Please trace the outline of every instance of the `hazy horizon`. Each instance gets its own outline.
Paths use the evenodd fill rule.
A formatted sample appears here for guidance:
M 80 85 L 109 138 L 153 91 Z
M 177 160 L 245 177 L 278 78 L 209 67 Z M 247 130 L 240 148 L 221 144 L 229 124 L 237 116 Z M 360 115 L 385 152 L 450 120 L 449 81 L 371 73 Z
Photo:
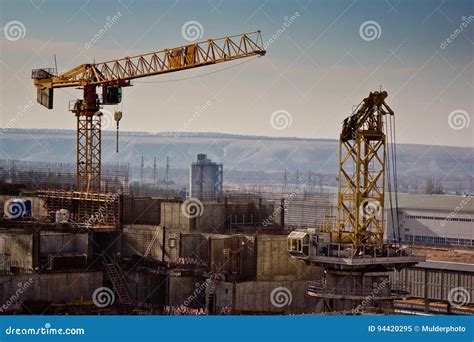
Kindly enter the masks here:
M 91 2 L 79 0 L 70 2 L 48 1 L 38 2 L 1 0 L 1 23 L 4 30 L 0 43 L 1 57 L 0 127 L 12 128 L 75 129 L 77 120 L 67 109 L 68 102 L 80 97 L 81 93 L 71 87 L 55 91 L 54 110 L 47 110 L 36 103 L 36 94 L 30 75 L 32 68 L 54 67 L 53 53 L 56 57 L 60 73 L 83 63 L 112 59 L 187 44 L 191 41 L 184 30 L 188 23 L 194 24 L 197 41 L 261 29 L 268 55 L 253 60 L 230 63 L 137 80 L 133 87 L 125 88 L 123 103 L 118 107 L 125 113 L 120 125 L 122 131 L 175 132 L 187 131 L 200 132 L 214 131 L 232 134 L 320 139 L 338 139 L 342 121 L 364 97 L 381 86 L 389 92 L 388 104 L 395 110 L 397 123 L 397 143 L 469 147 L 474 146 L 472 115 L 474 107 L 473 33 L 474 29 L 473 4 L 470 0 L 451 3 L 401 1 L 396 3 L 361 1 L 280 1 L 276 3 L 264 1 L 219 2 L 165 1 L 160 2 L 116 1 Z M 7 30 L 13 22 L 21 22 L 19 37 Z M 277 123 L 271 120 L 275 114 L 283 121 Z M 102 31 L 108 22 L 111 26 Z

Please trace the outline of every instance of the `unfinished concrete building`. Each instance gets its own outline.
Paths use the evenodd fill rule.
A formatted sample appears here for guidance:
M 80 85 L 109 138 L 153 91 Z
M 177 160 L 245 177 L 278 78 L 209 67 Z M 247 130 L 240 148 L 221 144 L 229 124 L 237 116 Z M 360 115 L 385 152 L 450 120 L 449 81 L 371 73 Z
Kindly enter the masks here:
M 309 266 L 303 261 L 292 258 L 287 254 L 287 235 L 289 231 L 303 227 L 320 227 L 320 218 L 331 219 L 334 215 L 334 197 L 329 195 L 316 196 L 260 193 L 228 193 L 224 197 L 199 201 L 196 211 L 188 211 L 189 202 L 174 198 L 135 197 L 128 195 L 89 199 L 101 202 L 79 207 L 74 193 L 64 193 L 59 198 L 46 191 L 35 191 L 9 186 L 0 197 L 3 217 L 0 221 L 0 295 L 6 304 L 2 311 L 6 313 L 136 314 L 316 314 L 325 311 L 316 297 L 310 295 L 316 281 L 324 279 L 324 268 Z M 396 303 L 398 310 L 439 310 L 439 303 L 446 303 L 449 291 L 456 286 L 463 286 L 473 293 L 474 270 L 463 268 L 461 278 L 453 278 L 456 271 L 447 268 L 441 276 L 427 265 L 421 264 L 390 276 L 410 288 L 412 303 L 402 296 Z M 441 279 L 450 279 L 442 293 L 433 291 Z M 100 303 L 97 298 L 98 291 L 108 291 L 110 300 Z M 80 219 L 86 214 L 93 214 L 97 209 L 100 215 L 84 222 Z M 459 308 L 449 308 L 449 312 L 458 312 Z M 12 206 L 20 207 L 20 211 L 12 211 Z M 469 313 L 469 304 L 462 310 Z

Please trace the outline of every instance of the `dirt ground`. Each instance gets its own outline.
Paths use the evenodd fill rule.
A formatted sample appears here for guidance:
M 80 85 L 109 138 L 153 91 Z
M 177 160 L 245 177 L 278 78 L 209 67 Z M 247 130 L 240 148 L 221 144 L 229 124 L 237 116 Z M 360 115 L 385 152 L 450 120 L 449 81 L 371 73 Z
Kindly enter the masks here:
M 474 264 L 474 250 L 449 249 L 447 248 L 427 248 L 417 247 L 412 249 L 416 255 L 425 255 L 427 260 L 440 261 L 444 261 Z

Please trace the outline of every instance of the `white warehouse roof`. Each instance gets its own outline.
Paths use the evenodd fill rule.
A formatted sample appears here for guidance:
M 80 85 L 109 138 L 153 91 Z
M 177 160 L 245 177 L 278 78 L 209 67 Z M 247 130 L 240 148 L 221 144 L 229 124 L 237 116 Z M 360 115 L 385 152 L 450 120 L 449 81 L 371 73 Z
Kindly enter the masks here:
M 398 193 L 398 207 L 401 209 L 437 210 L 442 211 L 453 211 L 457 208 L 456 212 L 465 213 L 474 213 L 474 196 L 450 195 L 432 195 L 418 194 Z M 385 207 L 386 209 L 390 208 L 389 193 L 386 193 L 385 198 Z M 392 196 L 392 206 L 396 208 L 395 198 L 396 197 Z

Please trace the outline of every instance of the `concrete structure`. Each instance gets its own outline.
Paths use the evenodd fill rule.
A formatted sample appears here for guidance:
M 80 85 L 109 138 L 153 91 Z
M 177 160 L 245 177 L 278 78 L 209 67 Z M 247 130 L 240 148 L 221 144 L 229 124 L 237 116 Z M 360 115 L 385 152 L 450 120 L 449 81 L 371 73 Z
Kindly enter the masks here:
M 135 256 L 151 258 L 151 259 L 159 262 L 163 261 L 164 249 L 163 250 L 164 231 L 163 227 L 159 226 L 143 225 L 136 224 L 132 225 L 128 225 L 123 229 L 122 242 L 122 256 L 128 258 Z
M 290 257 L 287 252 L 287 230 L 297 227 L 316 228 L 332 218 L 333 196 L 317 195 L 312 197 L 287 194 L 281 207 L 281 194 L 269 197 L 263 193 L 245 194 L 237 193 L 218 198 L 185 201 L 174 198 L 159 198 L 124 196 L 119 209 L 120 224 L 113 230 L 86 229 L 71 221 L 57 223 L 46 216 L 45 201 L 29 192 L 26 197 L 18 193 L 0 196 L 4 203 L 11 197 L 31 200 L 33 218 L 3 219 L 0 225 L 0 298 L 7 301 L 15 294 L 19 283 L 28 287 L 7 311 L 27 314 L 26 308 L 38 307 L 31 312 L 40 313 L 49 305 L 48 313 L 126 313 L 167 314 L 166 308 L 188 308 L 216 314 L 306 314 L 327 312 L 326 302 L 331 303 L 334 311 L 351 311 L 374 291 L 374 283 L 382 284 L 389 274 L 369 276 L 364 274 L 365 284 L 361 285 L 339 278 L 325 275 L 323 268 Z M 449 268 L 452 263 L 423 264 L 390 275 L 390 281 L 404 284 L 417 300 L 446 302 L 447 295 L 453 287 L 465 287 L 473 299 L 473 270 L 464 264 Z M 470 222 L 456 219 L 470 219 L 470 202 L 460 204 L 462 197 L 438 196 L 421 204 L 401 194 L 399 202 L 400 213 L 406 211 L 411 215 L 428 216 L 440 211 L 450 216 L 448 234 L 461 234 L 466 226 L 454 229 L 454 224 L 465 224 Z M 113 290 L 117 301 L 109 307 L 99 308 L 92 303 L 92 292 L 103 285 Z M 378 312 L 392 312 L 393 293 L 383 286 L 377 289 Z M 121 300 L 119 285 L 107 262 L 115 266 L 131 299 L 128 303 Z M 357 296 L 341 301 L 341 296 L 347 297 L 347 289 L 359 291 Z M 322 302 L 321 295 L 332 297 Z M 193 210 L 188 212 L 187 205 L 193 205 Z M 362 274 L 354 279 L 361 283 Z M 442 201 L 446 197 L 453 200 Z M 30 284 L 29 277 L 35 280 Z
M 23 230 L 0 230 L 0 272 L 6 273 L 22 271 L 27 272 L 40 269 L 43 270 L 55 269 L 69 260 L 69 269 L 77 268 L 86 265 L 88 253 L 88 239 L 87 234 L 59 233 L 44 231 L 31 232 Z
M 197 154 L 197 161 L 192 163 L 190 167 L 190 173 L 189 196 L 192 198 L 196 198 L 200 199 L 205 198 L 214 198 L 222 195 L 223 179 L 223 165 L 213 162 L 204 154 Z
M 256 255 L 257 253 L 256 264 L 257 268 L 256 277 L 256 281 L 286 281 L 309 280 L 321 279 L 323 275 L 323 269 L 320 267 L 309 266 L 304 261 L 292 258 L 286 251 L 287 245 L 287 235 L 276 235 L 260 234 L 256 236 Z
M 195 202 L 194 201 L 181 203 L 177 202 L 165 202 L 161 203 L 161 225 L 167 228 L 174 229 L 184 232 L 203 231 L 214 232 L 222 231 L 224 229 L 226 220 L 226 209 L 224 203 L 208 202 L 205 201 L 201 202 Z
M 51 308 L 50 303 L 60 303 L 76 301 L 84 301 L 92 304 L 92 295 L 95 290 L 103 285 L 104 278 L 102 271 L 78 271 L 76 272 L 66 272 L 42 273 L 41 275 L 31 274 L 9 275 L 0 275 L 0 301 L 5 304 L 0 309 L 6 312 L 15 309 L 16 303 L 22 302 L 27 308 L 24 314 L 31 314 L 34 310 L 35 303 L 43 301 L 47 303 L 46 308 Z M 44 314 L 43 310 L 39 310 L 38 314 Z

